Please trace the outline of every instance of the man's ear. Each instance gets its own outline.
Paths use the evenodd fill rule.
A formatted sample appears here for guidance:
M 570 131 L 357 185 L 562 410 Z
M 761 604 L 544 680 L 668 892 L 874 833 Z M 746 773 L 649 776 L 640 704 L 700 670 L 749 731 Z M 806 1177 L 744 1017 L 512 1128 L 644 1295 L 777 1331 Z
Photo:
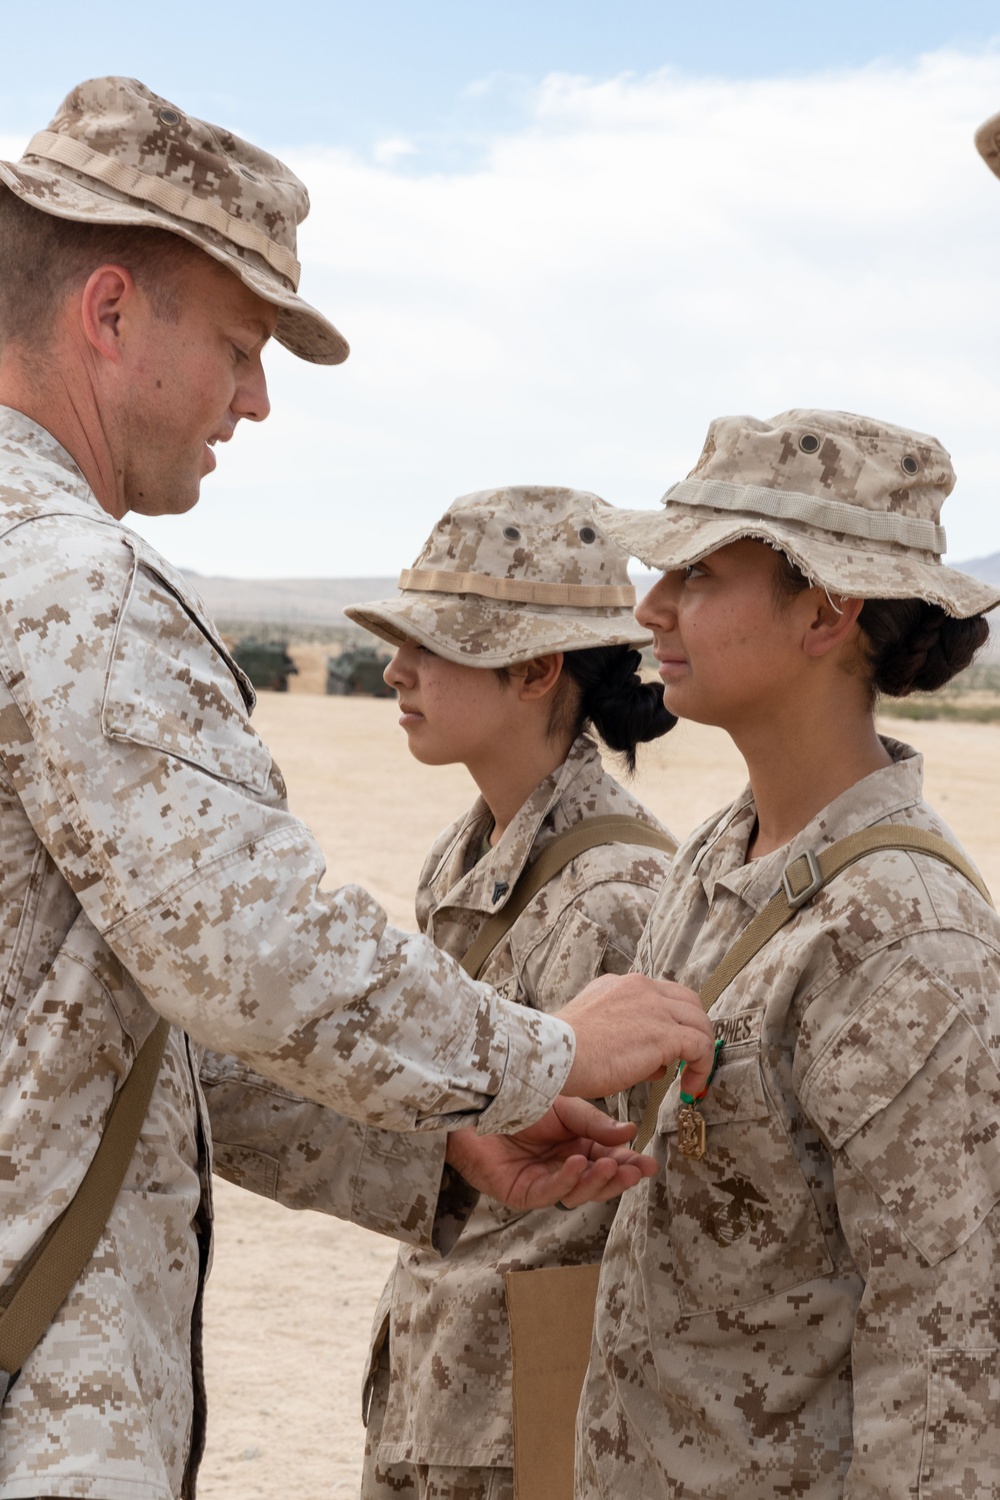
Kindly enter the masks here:
M 804 637 L 804 647 L 808 656 L 819 657 L 838 647 L 853 634 L 865 601 L 860 599 L 834 595 L 823 589 L 816 588 L 809 591 L 813 606 Z
M 534 701 L 544 698 L 554 690 L 562 673 L 563 659 L 563 652 L 554 652 L 532 658 L 528 661 L 511 666 L 508 670 L 519 697 L 523 701 Z
M 123 323 L 137 305 L 137 289 L 131 273 L 120 265 L 108 264 L 97 268 L 87 280 L 80 295 L 79 308 L 81 328 L 88 343 L 97 354 L 116 363 L 121 363 L 123 355 Z

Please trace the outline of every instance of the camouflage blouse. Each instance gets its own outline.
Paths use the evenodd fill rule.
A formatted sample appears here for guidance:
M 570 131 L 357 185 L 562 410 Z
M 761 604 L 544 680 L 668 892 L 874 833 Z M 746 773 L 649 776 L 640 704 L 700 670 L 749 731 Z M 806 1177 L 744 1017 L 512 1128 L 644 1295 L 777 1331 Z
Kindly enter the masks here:
M 502 1276 L 505 1269 L 599 1262 L 616 1204 L 593 1204 L 568 1212 L 552 1209 L 518 1213 L 483 1198 L 445 1261 L 414 1247 L 403 1247 L 374 1319 L 371 1372 L 390 1327 L 391 1378 L 378 1455 L 380 1464 L 510 1466 L 512 1461 L 509 1333 Z M 670 863 L 666 855 L 649 846 L 601 845 L 575 858 L 536 895 L 491 955 L 482 974 L 504 994 L 535 1010 L 557 1011 L 597 974 L 629 972 L 649 907 Z M 491 815 L 483 799 L 439 837 L 425 862 L 416 899 L 419 927 L 450 954 L 463 956 L 487 918 L 505 902 L 523 868 L 554 837 L 585 817 L 618 814 L 659 826 L 645 807 L 603 771 L 595 743 L 581 736 L 560 769 L 536 788 L 494 848 L 479 858 Z
M 697 1495 L 707 1500 L 837 1500 L 919 1496 L 983 1500 L 1000 1492 L 1000 917 L 960 874 L 928 855 L 890 850 L 866 856 L 830 881 L 763 949 L 719 997 L 711 1013 L 726 1045 L 700 1110 L 706 1126 L 703 1157 L 684 1153 L 677 1082 L 665 1096 L 651 1149 L 664 1165 L 660 1175 L 626 1196 L 609 1238 L 602 1274 L 595 1341 L 578 1427 L 577 1496 L 624 1500 Z M 835 799 L 782 850 L 745 862 L 757 812 L 749 791 L 685 842 L 653 910 L 637 956 L 642 971 L 698 988 L 778 887 L 785 865 L 856 830 L 900 823 L 952 837 L 921 797 L 921 759 L 906 747 L 886 741 L 894 761 Z

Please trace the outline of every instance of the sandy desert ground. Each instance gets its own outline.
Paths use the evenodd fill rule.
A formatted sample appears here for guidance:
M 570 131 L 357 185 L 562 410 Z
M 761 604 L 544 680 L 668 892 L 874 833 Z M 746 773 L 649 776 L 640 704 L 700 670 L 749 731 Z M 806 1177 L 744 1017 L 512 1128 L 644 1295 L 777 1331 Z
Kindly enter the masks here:
M 295 1214 L 218 1182 L 215 1264 L 206 1302 L 206 1359 L 209 1388 L 209 1444 L 199 1492 L 207 1500 L 326 1500 L 356 1495 L 362 1445 L 359 1388 L 371 1313 L 395 1252 L 391 1242 L 315 1213 Z M 311 825 L 327 857 L 329 885 L 359 880 L 380 898 L 395 923 L 412 926 L 412 893 L 424 853 L 437 832 L 471 800 L 473 786 L 462 768 L 426 769 L 409 760 L 392 700 L 325 698 L 302 690 L 262 696 L 255 721 L 286 774 L 293 809 Z M 1000 888 L 1000 725 L 886 721 L 884 731 L 915 744 L 926 754 L 926 795 L 944 814 L 996 893 Z M 733 795 L 743 783 L 742 761 L 723 735 L 685 723 L 647 753 L 637 781 L 640 796 L 681 836 Z

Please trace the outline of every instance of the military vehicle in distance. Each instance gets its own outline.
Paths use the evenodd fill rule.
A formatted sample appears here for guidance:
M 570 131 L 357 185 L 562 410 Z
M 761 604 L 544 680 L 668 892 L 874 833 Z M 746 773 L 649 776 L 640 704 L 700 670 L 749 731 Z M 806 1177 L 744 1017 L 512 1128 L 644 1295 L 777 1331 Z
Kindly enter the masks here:
M 287 643 L 283 641 L 263 641 L 249 636 L 239 641 L 233 649 L 233 658 L 246 674 L 256 689 L 287 692 L 289 676 L 298 674 L 298 669 L 287 650 Z
M 370 646 L 359 646 L 346 649 L 340 655 L 327 657 L 326 694 L 331 695 L 364 695 L 390 698 L 395 697 L 395 691 L 385 683 L 382 673 L 391 659 L 390 654 L 381 652 Z

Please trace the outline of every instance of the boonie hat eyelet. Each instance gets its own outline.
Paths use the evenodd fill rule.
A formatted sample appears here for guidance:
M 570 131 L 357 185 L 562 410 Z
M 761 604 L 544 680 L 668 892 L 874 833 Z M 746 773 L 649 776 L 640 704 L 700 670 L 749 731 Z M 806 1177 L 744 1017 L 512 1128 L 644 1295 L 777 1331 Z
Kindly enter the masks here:
M 801 451 L 807 454 L 813 454 L 820 448 L 820 440 L 815 434 L 807 433 L 800 437 L 798 445 Z
M 588 526 L 586 526 L 580 529 L 579 534 L 580 540 L 586 544 L 592 544 L 596 539 L 596 533 L 594 529 Z
M 516 541 L 520 539 L 521 533 L 515 526 L 509 525 L 504 527 L 503 532 L 504 538 L 510 541 Z
M 161 122 L 167 125 L 176 125 L 180 123 L 180 116 L 177 111 L 167 108 L 161 108 L 158 113 L 158 117 Z
M 919 472 L 920 465 L 917 459 L 912 455 L 906 454 L 901 459 L 901 468 L 907 475 L 912 476 Z

